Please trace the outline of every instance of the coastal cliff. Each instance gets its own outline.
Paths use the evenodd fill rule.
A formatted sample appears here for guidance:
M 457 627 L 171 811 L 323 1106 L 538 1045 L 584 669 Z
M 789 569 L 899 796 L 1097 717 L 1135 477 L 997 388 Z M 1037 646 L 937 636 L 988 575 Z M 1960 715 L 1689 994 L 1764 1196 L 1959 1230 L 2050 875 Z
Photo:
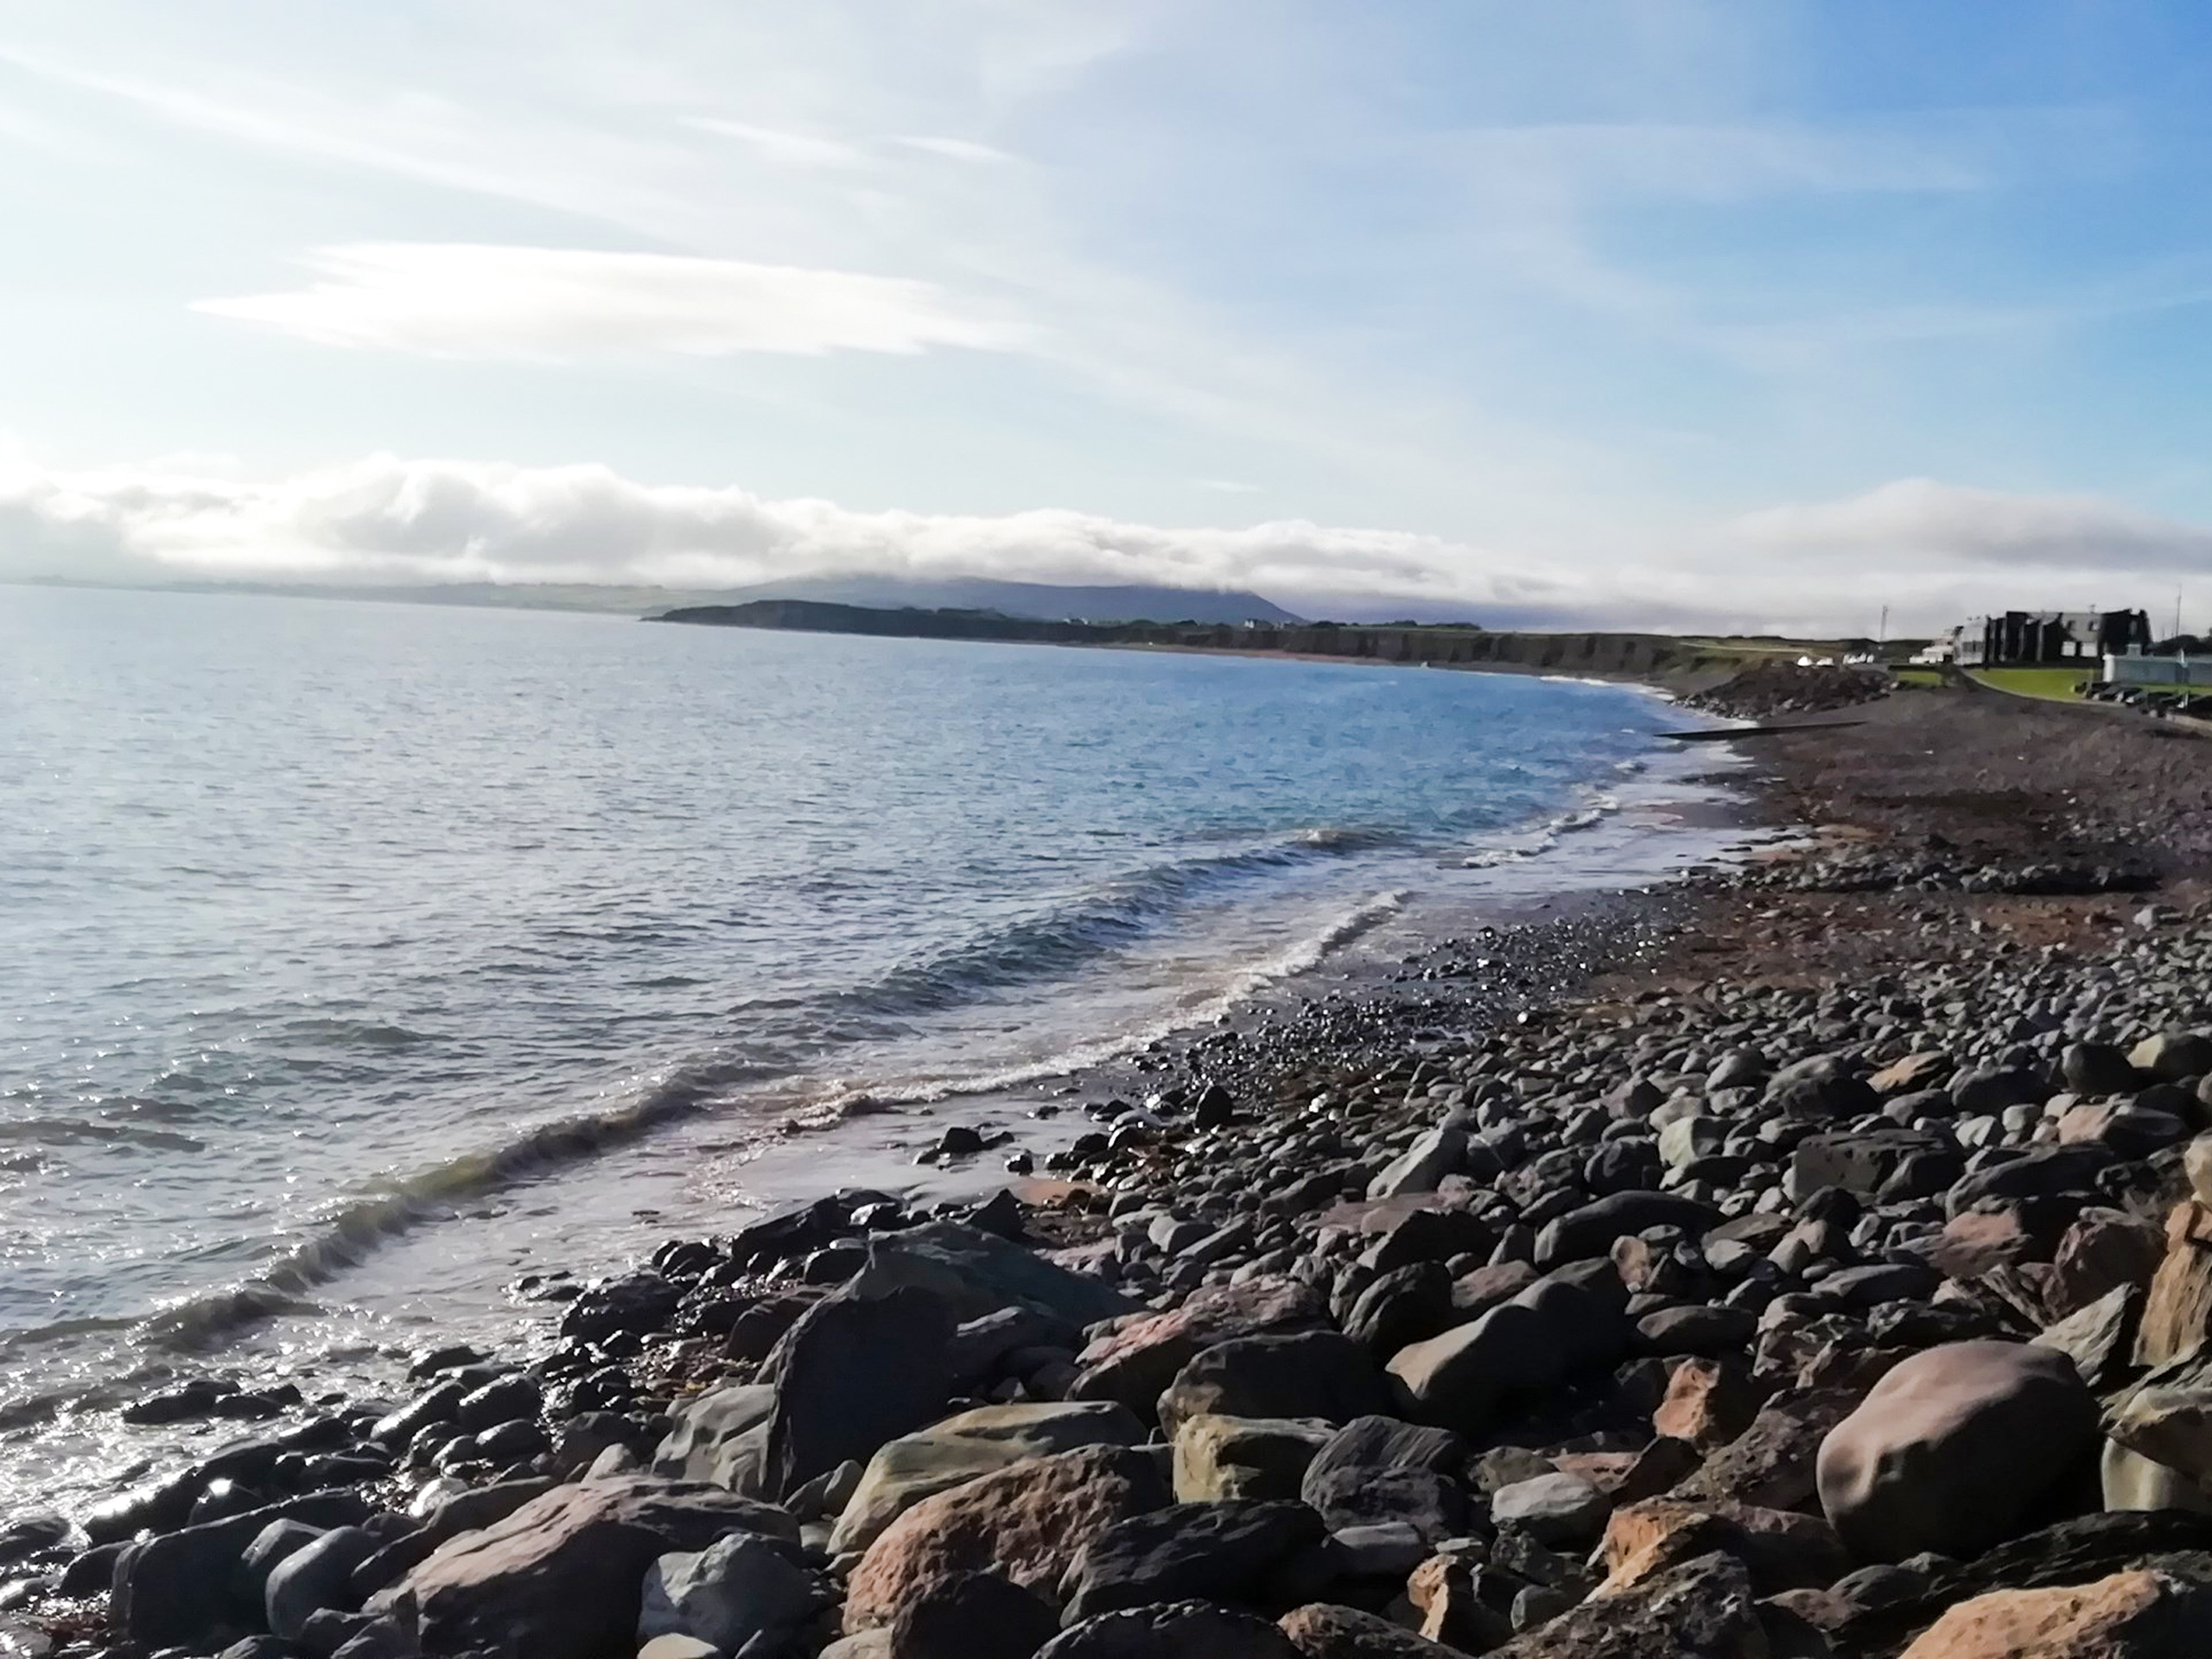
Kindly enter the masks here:
M 1167 649 L 1292 656 L 1642 680 L 1691 680 L 1730 672 L 1741 663 L 1740 653 L 1675 636 L 1618 632 L 1500 632 L 1470 626 L 1297 624 L 1230 626 L 1173 622 L 1095 623 L 1015 618 L 988 611 L 883 609 L 812 601 L 768 600 L 741 605 L 680 607 L 647 620 L 768 629 L 936 639 Z

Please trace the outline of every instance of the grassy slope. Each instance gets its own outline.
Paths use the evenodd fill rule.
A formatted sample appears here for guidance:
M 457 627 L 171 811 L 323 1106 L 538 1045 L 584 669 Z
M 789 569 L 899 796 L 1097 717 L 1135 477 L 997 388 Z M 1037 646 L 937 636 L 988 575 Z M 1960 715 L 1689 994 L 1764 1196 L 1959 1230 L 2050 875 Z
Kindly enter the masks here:
M 2024 696 L 2058 701 L 2075 701 L 2082 685 L 2098 677 L 2098 671 L 2093 668 L 2056 667 L 1999 668 L 1969 671 L 1971 677 L 1991 687 Z

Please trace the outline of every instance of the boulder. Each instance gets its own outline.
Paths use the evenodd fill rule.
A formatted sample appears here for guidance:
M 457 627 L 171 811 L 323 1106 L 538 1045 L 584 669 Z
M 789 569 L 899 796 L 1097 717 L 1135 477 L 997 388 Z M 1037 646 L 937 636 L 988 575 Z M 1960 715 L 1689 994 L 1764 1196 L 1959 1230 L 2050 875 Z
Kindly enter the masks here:
M 1315 1603 L 1293 1609 L 1277 1623 L 1303 1659 L 1452 1659 L 1459 1651 L 1431 1641 L 1371 1612 L 1333 1604 Z
M 2212 1586 L 2152 1569 L 2133 1568 L 2087 1584 L 2035 1589 L 2001 1590 L 1955 1605 L 1905 1649 L 1904 1659 L 2154 1659 L 2204 1651 L 2212 1642 Z
M 2128 1063 L 2136 1070 L 2163 1082 L 2177 1083 L 2212 1074 L 2212 1036 L 2180 1030 L 2167 1030 L 2139 1043 L 2127 1055 Z
M 2012 1534 L 2034 1500 L 2094 1446 L 2100 1428 L 2096 1402 L 2064 1354 L 2025 1344 L 1977 1341 L 1946 1344 L 1916 1354 L 1886 1373 L 1859 1407 L 1822 1440 L 1816 1467 L 1823 1511 L 1849 1548 L 1862 1560 L 1895 1560 L 1924 1551 L 1969 1557 Z M 2023 1446 L 2037 1449 L 2032 1459 L 2020 1456 Z
M 1945 1200 L 1948 1215 L 1956 1217 L 1989 1198 L 2019 1199 L 2093 1192 L 2097 1174 L 2113 1161 L 2113 1154 L 2100 1146 L 2086 1145 L 2046 1148 L 1964 1176 L 1952 1186 Z
M 2194 1351 L 2212 1337 L 2212 1209 L 2195 1200 L 2184 1200 L 2170 1214 L 2166 1232 L 2167 1250 L 2152 1281 L 2142 1310 L 2133 1357 L 2139 1365 L 2152 1367 L 2168 1363 Z M 2192 1143 L 2192 1147 L 2212 1142 L 2209 1135 Z
M 1734 1502 L 1761 1508 L 1788 1510 L 1806 1507 L 1815 1497 L 1815 1465 L 1819 1448 L 1830 1431 L 1847 1416 L 1859 1398 L 1853 1390 L 1823 1389 L 1776 1399 L 1762 1408 L 1745 1433 L 1707 1458 L 1700 1470 L 1674 1489 L 1674 1494 L 1685 1498 Z
M 1608 1195 L 1553 1219 L 1540 1230 L 1535 1245 L 1535 1265 L 1541 1270 L 1606 1255 L 1616 1239 L 1657 1227 L 1669 1227 L 1699 1236 L 1722 1219 L 1712 1206 L 1681 1195 L 1657 1192 L 1631 1191 Z
M 2100 1391 L 2117 1384 L 2129 1367 L 2145 1294 L 2134 1285 L 2123 1285 L 2043 1331 L 2033 1340 L 2034 1344 L 2065 1354 L 2075 1364 L 2084 1382 Z
M 381 1546 L 378 1536 L 357 1526 L 327 1530 L 297 1549 L 289 1552 L 272 1567 L 264 1584 L 264 1604 L 268 1630 L 281 1641 L 296 1644 L 313 1615 L 327 1608 L 348 1612 L 359 1605 L 349 1586 L 353 1572 Z
M 1768 1389 L 1754 1380 L 1740 1362 L 1691 1357 L 1675 1365 L 1669 1376 L 1666 1395 L 1652 1415 L 1652 1426 L 1657 1434 L 1686 1441 L 1702 1451 L 1709 1451 L 1731 1442 L 1748 1428 L 1765 1401 Z
M 868 1297 L 849 1288 L 818 1303 L 800 1318 L 771 1352 L 760 1378 L 776 1392 L 766 1441 L 765 1491 L 780 1497 L 847 1460 L 865 1460 L 888 1441 L 938 1416 L 956 1383 L 947 1352 L 957 1325 L 954 1309 L 931 1290 L 901 1285 Z
M 1033 1593 L 997 1575 L 983 1573 L 958 1573 L 935 1582 L 904 1607 L 890 1629 L 890 1652 L 899 1659 L 1029 1659 L 1059 1633 L 1059 1621 L 1051 1607 Z
M 1379 1172 L 1367 1187 L 1369 1198 L 1385 1198 L 1408 1193 L 1435 1192 L 1443 1176 L 1459 1168 L 1466 1154 L 1466 1131 L 1457 1122 L 1448 1122 L 1424 1133 L 1404 1152 Z
M 1172 1437 L 1188 1419 L 1207 1414 L 1248 1417 L 1309 1418 L 1336 1424 L 1390 1409 L 1395 1402 L 1383 1376 L 1364 1349 L 1349 1338 L 1329 1330 L 1232 1338 L 1195 1354 L 1159 1397 L 1157 1414 L 1161 1427 Z
M 1064 1621 L 1071 1624 L 1099 1614 L 1190 1598 L 1261 1607 L 1274 1599 L 1273 1584 L 1278 1573 L 1300 1554 L 1317 1548 L 1327 1535 L 1319 1515 L 1300 1502 L 1228 1502 L 1176 1505 L 1116 1522 L 1083 1545 L 1063 1580 Z
M 109 1606 L 110 1624 L 124 1639 L 149 1649 L 190 1644 L 229 1624 L 260 1622 L 265 1616 L 262 1588 L 282 1554 L 265 1561 L 257 1579 L 243 1573 L 245 1552 L 276 1522 L 292 1522 L 320 1532 L 360 1524 L 370 1514 L 367 1503 L 352 1492 L 325 1492 L 160 1534 L 128 1545 L 115 1557 Z M 283 1554 L 308 1542 L 290 1533 Z
M 489 1654 L 512 1659 L 595 1659 L 632 1644 L 645 1578 L 659 1556 L 699 1550 L 736 1531 L 796 1542 L 797 1525 L 785 1512 L 711 1485 L 632 1477 L 558 1486 L 486 1529 L 463 1534 L 446 1542 L 392 1587 L 371 1599 L 369 1611 L 413 1624 L 425 1656 Z
M 2095 1144 L 2122 1159 L 2140 1159 L 2190 1138 L 2191 1128 L 2175 1115 L 2136 1104 L 2107 1102 L 2077 1104 L 2066 1110 L 2057 1120 L 2057 1139 L 2061 1145 Z
M 1716 1552 L 1662 1572 L 1610 1594 L 1591 1599 L 1493 1650 L 1496 1659 L 1678 1659 L 1692 1654 L 1732 1659 L 1760 1659 L 1770 1652 L 1751 1582 L 1743 1564 Z
M 1407 1521 L 1431 1544 L 1459 1533 L 1464 1523 L 1466 1495 L 1458 1476 L 1467 1462 L 1468 1448 L 1458 1435 L 1440 1428 L 1415 1426 L 1380 1415 L 1357 1419 L 1336 1433 L 1306 1465 L 1298 1496 L 1320 1514 L 1332 1530 L 1382 1522 Z
M 1617 1509 L 1605 1525 L 1600 1558 L 1607 1576 L 1600 1593 L 1615 1593 L 1695 1558 L 1717 1551 L 1741 1563 L 1763 1595 L 1830 1584 L 1849 1569 L 1850 1562 L 1833 1529 L 1821 1517 L 1730 1503 L 1696 1503 L 1660 1497 Z
M 1085 1446 L 1135 1446 L 1146 1438 L 1143 1427 L 1128 1408 L 1112 1402 L 1023 1402 L 973 1409 L 887 1443 L 872 1457 L 836 1522 L 829 1547 L 836 1555 L 867 1548 L 897 1517 L 924 1499 L 1027 1459 L 1071 1451 Z
M 1472 1434 L 1486 1428 L 1500 1402 L 1510 1395 L 1539 1389 L 1555 1381 L 1566 1370 L 1565 1359 L 1543 1315 L 1513 1300 L 1494 1308 L 1471 1323 L 1400 1351 L 1389 1363 L 1388 1370 L 1405 1388 L 1417 1421 Z
M 1154 1413 L 1160 1396 L 1186 1363 L 1204 1349 L 1236 1338 L 1316 1330 L 1327 1326 L 1326 1309 L 1313 1291 L 1288 1279 L 1258 1277 L 1241 1284 L 1200 1287 L 1173 1310 L 1134 1319 L 1089 1345 L 1077 1358 L 1081 1370 L 1069 1391 L 1071 1398 L 1117 1401 L 1147 1419 Z
M 2212 1491 L 2212 1381 L 2199 1377 L 2169 1380 L 2169 1372 L 2161 1372 L 2127 1394 L 2109 1413 L 2105 1426 L 2112 1443 L 2173 1470 Z
M 2075 1043 L 2067 1046 L 2061 1055 L 2061 1077 L 2068 1090 L 2078 1095 L 2091 1096 L 2132 1093 L 2139 1085 L 2139 1075 L 2123 1051 L 2111 1045 L 2098 1043 Z
M 1576 1475 L 1554 1471 L 1504 1484 L 1492 1493 L 1491 1517 L 1495 1526 L 1516 1528 L 1552 1548 L 1586 1550 L 1603 1533 L 1612 1508 L 1611 1499 L 1590 1482 Z
M 1789 1192 L 1801 1198 L 1830 1185 L 1867 1196 L 1878 1192 L 1909 1159 L 1916 1156 L 1958 1160 L 1959 1153 L 1948 1138 L 1905 1128 L 1817 1133 L 1801 1141 L 1791 1153 L 1788 1178 Z
M 676 1408 L 672 1427 L 662 1440 L 651 1463 L 652 1473 L 666 1480 L 713 1484 L 737 1492 L 758 1493 L 764 1476 L 768 1421 L 775 1405 L 775 1389 L 768 1386 L 744 1385 L 719 1389 L 697 1397 Z
M 1051 1596 L 1083 1546 L 1118 1521 L 1165 1507 L 1172 1497 L 1159 1460 L 1138 1448 L 1094 1446 L 1015 1464 L 924 1500 L 906 1510 L 874 1541 L 849 1577 L 844 1620 L 848 1632 L 892 1624 L 902 1606 L 946 1575 L 962 1572 L 994 1572 L 1019 1586 Z
M 2104 1508 L 2108 1511 L 2128 1511 L 2184 1510 L 2212 1515 L 2212 1495 L 2184 1472 L 2145 1457 L 2108 1438 L 2101 1455 L 2100 1483 Z
M 1094 1275 L 1074 1272 L 996 1234 L 954 1222 L 938 1221 L 870 1240 L 866 1263 L 846 1287 L 856 1296 L 874 1297 L 898 1287 L 927 1289 L 964 1322 L 1016 1304 L 1076 1328 L 1127 1315 L 1136 1306 L 1120 1292 Z
M 756 1534 L 738 1531 L 714 1541 L 702 1551 L 666 1553 L 654 1561 L 645 1577 L 635 1631 L 641 1641 L 670 1635 L 691 1637 L 725 1654 L 736 1655 L 757 1641 L 773 1647 L 787 1641 L 821 1609 L 825 1599 L 810 1574 L 787 1560 L 785 1548 Z
M 1440 1262 L 1413 1262 L 1380 1275 L 1359 1294 L 1344 1319 L 1344 1334 L 1370 1351 L 1384 1357 L 1411 1343 L 1434 1336 L 1458 1321 L 1451 1276 Z
M 2148 1286 L 2164 1256 L 2166 1243 L 2163 1230 L 2152 1222 L 2113 1209 L 2094 1207 L 2083 1210 L 2058 1242 L 2045 1289 L 2045 1306 L 2052 1319 L 2063 1319 L 2125 1285 Z
M 1940 1050 L 1916 1051 L 1877 1071 L 1866 1079 L 1869 1088 L 1883 1099 L 1923 1091 L 1936 1087 L 1956 1069 L 1952 1055 Z
M 1036 1659 L 1296 1659 L 1297 1650 L 1277 1627 L 1253 1616 L 1199 1601 L 1186 1601 L 1103 1613 L 1065 1630 L 1037 1652 Z
M 1240 1500 L 1254 1501 L 1298 1498 L 1306 1468 L 1337 1432 L 1328 1424 L 1304 1419 L 1260 1419 L 1202 1414 L 1181 1424 L 1174 1440 L 1173 1484 L 1177 1502 L 1185 1503 Z

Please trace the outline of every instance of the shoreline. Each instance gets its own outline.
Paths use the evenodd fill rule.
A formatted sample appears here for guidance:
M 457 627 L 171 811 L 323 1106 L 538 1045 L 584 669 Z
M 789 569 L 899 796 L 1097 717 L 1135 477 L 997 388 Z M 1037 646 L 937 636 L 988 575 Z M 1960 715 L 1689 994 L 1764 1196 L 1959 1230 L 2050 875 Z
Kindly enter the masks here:
M 2050 1470 L 1978 1493 L 1995 1535 L 1930 1533 L 1931 1558 L 1872 1598 L 1851 1588 L 1853 1567 L 1884 1559 L 1843 1502 L 1813 1490 L 1811 1450 L 1849 1414 L 1862 1433 L 1903 1433 L 1867 1397 L 1891 1368 L 1941 1366 L 1956 1341 L 2044 1342 L 2110 1399 L 2140 1373 L 2141 1355 L 2056 1331 L 2072 1313 L 2135 1297 L 2168 1252 L 2162 1221 L 2188 1194 L 2177 1148 L 2203 1121 L 2158 1035 L 2211 1001 L 2204 836 L 2153 733 L 2080 749 L 2045 713 L 1892 697 L 1847 737 L 1776 739 L 1751 768 L 1768 827 L 1802 819 L 1812 833 L 1749 864 L 1531 929 L 1577 943 L 1519 959 L 1517 940 L 1444 941 L 1401 967 L 1408 995 L 1387 1010 L 1324 996 L 1262 1037 L 1199 1033 L 1130 1072 L 1154 1097 L 1087 1099 L 1077 1142 L 984 1203 L 835 1198 L 715 1240 L 670 1240 L 645 1268 L 567 1301 L 563 1338 L 527 1367 L 480 1355 L 426 1358 L 405 1435 L 371 1424 L 369 1402 L 329 1402 L 317 1420 L 347 1425 L 370 1497 L 436 1489 L 454 1505 L 523 1484 L 509 1527 L 526 1553 L 573 1479 L 708 1475 L 772 1503 L 826 1611 L 791 1632 L 791 1651 L 862 1659 L 939 1586 L 904 1561 L 938 1512 L 972 1514 L 992 1477 L 925 1498 L 863 1548 L 838 1548 L 853 1478 L 889 1435 L 846 1430 L 853 1471 L 765 1468 L 710 1423 L 709 1405 L 750 1388 L 772 1446 L 792 1445 L 801 1389 L 824 1391 L 836 1421 L 881 1424 L 887 1396 L 914 1430 L 978 1402 L 1066 1415 L 1081 1402 L 1119 1404 L 1173 1453 L 1033 1446 L 1083 1479 L 1164 1478 L 1186 1503 L 1300 1498 L 1335 1554 L 1294 1605 L 1203 1577 L 1195 1593 L 1226 1618 L 1279 1617 L 1300 1654 L 1332 1655 L 1313 1632 L 1374 1620 L 1537 1654 L 1607 1653 L 1625 1631 L 1670 1640 L 1685 1608 L 1808 1653 L 1888 1654 L 1973 1596 L 2024 1593 L 2045 1552 L 2118 1571 L 2161 1548 L 2212 1557 L 2212 1522 L 2120 1523 L 2052 1477 L 2094 1450 L 2052 1429 Z M 907 1385 L 814 1345 L 896 1341 L 864 1282 L 881 1272 L 1022 1313 L 1031 1340 L 968 1376 L 930 1374 Z M 1341 1489 L 1268 1471 L 1356 1451 L 1328 1433 L 1251 1464 L 1192 1440 L 1192 1409 L 1238 1421 L 1398 1416 L 1459 1437 L 1463 1460 L 1408 1487 L 1402 1470 L 1356 1463 Z M 988 1551 L 974 1563 L 1075 1626 L 1107 1560 L 1077 1549 L 1112 1516 L 1072 1526 L 1049 1580 Z M 424 1653 L 441 1654 L 439 1554 L 399 1565 L 371 1597 L 360 1634 L 411 1616 Z M 532 1387 L 531 1414 L 473 1431 L 424 1405 L 458 1367 L 485 1389 Z M 1742 1512 L 1786 1517 L 1795 1554 L 1781 1557 L 1707 1525 L 1699 1554 L 1662 1547 L 1681 1516 Z M 1506 1306 L 1522 1311 L 1504 1393 L 1460 1359 Z M 2024 1199 L 1990 1176 L 2015 1165 L 2080 1171 Z M 2056 1268 L 2085 1226 L 2114 1240 L 2093 1275 Z M 65 1641 L 100 1628 L 97 1599 L 52 1602 Z M 1058 1274 L 1018 1292 L 991 1262 L 1008 1249 Z M 1475 1017 L 1469 985 L 1501 986 L 1500 962 L 1528 983 Z M 125 1598 L 126 1635 L 178 1634 Z M 1117 1321 L 1073 1317 L 1103 1294 L 1130 1310 Z M 144 1495 L 122 1518 L 177 1522 Z M 1644 1220 L 1598 1236 L 1598 1211 Z M 59 1575 L 82 1549 L 47 1552 Z

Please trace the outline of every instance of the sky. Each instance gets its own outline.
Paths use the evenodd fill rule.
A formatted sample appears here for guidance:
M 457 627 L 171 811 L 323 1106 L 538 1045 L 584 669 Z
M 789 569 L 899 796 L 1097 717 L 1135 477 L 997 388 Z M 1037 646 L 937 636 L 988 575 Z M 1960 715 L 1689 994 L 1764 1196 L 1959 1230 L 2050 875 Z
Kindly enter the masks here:
M 0 35 L 0 575 L 102 581 L 590 582 L 718 588 L 827 570 L 1249 587 L 1309 613 L 1868 632 L 1936 629 L 1986 608 L 2131 605 L 2212 619 L 2212 14 L 2169 0 L 10 0 Z

